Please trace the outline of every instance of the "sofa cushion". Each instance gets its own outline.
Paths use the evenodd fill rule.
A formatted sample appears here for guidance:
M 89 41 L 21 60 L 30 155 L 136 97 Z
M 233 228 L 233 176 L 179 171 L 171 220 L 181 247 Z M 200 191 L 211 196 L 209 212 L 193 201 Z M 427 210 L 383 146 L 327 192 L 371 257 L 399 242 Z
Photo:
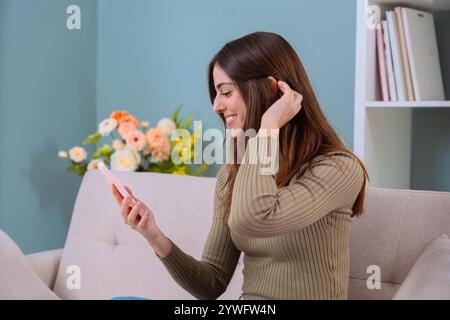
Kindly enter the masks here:
M 392 299 L 395 292 L 403 282 L 414 263 L 427 246 L 437 237 L 442 234 L 450 234 L 450 193 L 446 192 L 407 190 L 367 187 L 366 192 L 366 198 L 363 215 L 353 220 L 350 241 L 350 274 L 349 299 Z M 367 272 L 369 266 L 376 266 L 380 267 L 381 289 L 369 289 L 365 284 L 371 274 Z
M 10 300 L 21 299 L 25 300 L 32 299 L 41 299 L 56 300 L 58 298 L 44 283 L 33 270 L 27 259 L 19 248 L 12 239 L 1 230 L 0 231 L 0 299 Z
M 26 255 L 28 261 L 32 267 L 35 272 L 45 284 L 45 285 L 51 289 L 53 288 L 60 262 L 63 249 L 57 249 L 55 250 L 43 251 Z
M 450 240 L 445 233 L 437 238 L 427 247 L 414 264 L 411 270 L 395 295 L 393 299 L 398 300 L 412 300 L 439 299 L 450 300 Z

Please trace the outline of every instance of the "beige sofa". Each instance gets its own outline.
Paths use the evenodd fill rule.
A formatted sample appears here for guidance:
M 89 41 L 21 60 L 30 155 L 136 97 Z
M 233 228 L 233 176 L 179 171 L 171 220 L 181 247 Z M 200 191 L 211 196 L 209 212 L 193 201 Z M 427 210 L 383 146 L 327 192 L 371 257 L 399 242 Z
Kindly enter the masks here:
M 84 176 L 75 204 L 71 223 L 64 249 L 31 254 L 25 257 L 10 238 L 0 231 L 0 299 L 24 299 L 110 299 L 116 296 L 140 296 L 155 299 L 194 299 L 191 295 L 178 286 L 170 276 L 142 237 L 123 223 L 117 206 L 112 197 L 108 184 L 98 171 L 90 171 Z M 421 253 L 433 239 L 443 233 L 450 234 L 450 193 L 372 188 L 367 188 L 364 216 L 353 221 L 350 245 L 351 268 L 349 283 L 349 299 L 391 299 Z M 154 210 L 158 222 L 165 234 L 192 256 L 199 258 L 211 223 L 215 178 L 205 178 L 149 173 L 133 173 L 117 173 L 118 177 Z M 241 294 L 242 266 L 242 256 L 228 289 L 219 299 L 237 299 Z M 381 289 L 367 289 L 368 267 L 372 265 L 379 266 L 381 273 Z M 68 284 L 77 272 L 80 288 L 73 288 Z

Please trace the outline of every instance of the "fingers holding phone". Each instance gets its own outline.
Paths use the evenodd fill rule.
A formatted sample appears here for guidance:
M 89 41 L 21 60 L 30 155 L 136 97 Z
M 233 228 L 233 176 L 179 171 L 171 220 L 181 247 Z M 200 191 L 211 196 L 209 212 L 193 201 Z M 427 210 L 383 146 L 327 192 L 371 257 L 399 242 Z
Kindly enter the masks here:
M 111 184 L 111 187 L 112 193 L 118 205 L 120 206 L 124 198 L 120 192 L 119 191 L 114 184 Z M 132 191 L 130 190 L 128 186 L 124 186 L 124 187 L 128 192 L 131 196 L 132 195 Z
M 120 208 L 121 215 L 125 223 L 135 230 L 142 234 L 145 238 L 151 241 L 157 238 L 161 233 L 161 232 L 157 225 L 152 211 L 144 203 L 134 196 L 131 190 L 126 185 L 124 187 L 130 195 L 124 198 L 116 187 L 112 183 L 111 187 L 113 195 Z

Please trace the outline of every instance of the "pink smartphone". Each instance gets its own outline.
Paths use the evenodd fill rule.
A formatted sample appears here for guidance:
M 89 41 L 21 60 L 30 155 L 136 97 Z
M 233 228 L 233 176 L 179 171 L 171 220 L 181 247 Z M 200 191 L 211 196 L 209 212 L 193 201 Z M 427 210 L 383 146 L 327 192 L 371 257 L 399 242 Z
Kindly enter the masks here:
M 113 174 L 105 165 L 102 161 L 98 164 L 98 168 L 111 184 L 115 185 L 118 191 L 119 191 L 123 198 L 126 198 L 129 194 L 123 185 Z M 136 203 L 134 199 L 132 199 L 129 206 L 133 207 Z

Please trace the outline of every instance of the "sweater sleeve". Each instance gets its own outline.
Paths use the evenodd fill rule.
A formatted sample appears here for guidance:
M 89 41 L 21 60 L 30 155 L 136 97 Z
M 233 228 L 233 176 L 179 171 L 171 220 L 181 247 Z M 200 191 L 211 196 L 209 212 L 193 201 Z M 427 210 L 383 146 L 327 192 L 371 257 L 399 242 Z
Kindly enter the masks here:
M 299 177 L 295 177 L 293 182 L 287 186 L 278 188 L 274 173 L 263 175 L 262 166 L 257 160 L 258 152 L 256 147 L 259 141 L 259 146 L 273 143 L 272 137 L 257 136 L 249 140 L 243 164 L 241 164 L 237 174 L 233 191 L 229 225 L 231 230 L 250 237 L 262 238 L 276 236 L 304 228 L 314 223 L 329 213 L 340 209 L 345 210 L 351 214 L 351 209 L 361 189 L 364 177 L 362 167 L 354 156 L 348 153 L 340 152 L 320 156 L 312 160 L 310 167 Z
M 224 222 L 224 211 L 220 194 L 225 186 L 225 172 L 223 166 L 217 176 L 214 204 L 214 215 L 211 229 L 210 230 L 203 251 L 201 260 L 199 261 L 182 251 L 176 244 L 172 242 L 172 247 L 169 253 L 166 257 L 158 257 L 173 278 L 179 285 L 198 299 L 216 299 L 224 293 L 233 275 L 240 256 L 240 252 L 234 245 L 230 236 L 230 232 L 228 227 Z

